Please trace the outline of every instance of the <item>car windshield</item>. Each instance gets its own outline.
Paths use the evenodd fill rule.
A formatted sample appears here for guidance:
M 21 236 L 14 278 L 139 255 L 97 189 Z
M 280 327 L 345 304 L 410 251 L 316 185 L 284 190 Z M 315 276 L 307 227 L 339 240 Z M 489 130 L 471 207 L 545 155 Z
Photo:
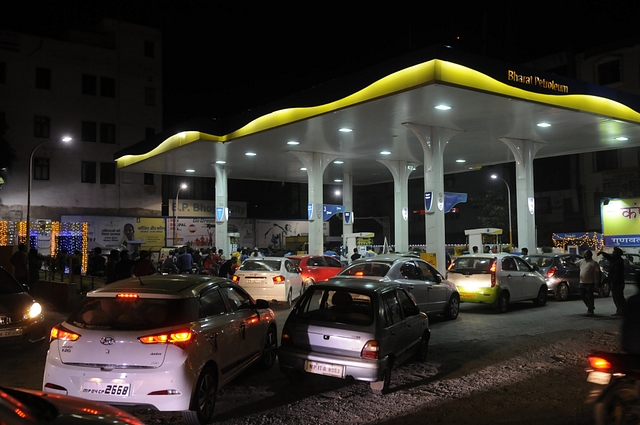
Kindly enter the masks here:
M 24 291 L 23 287 L 4 269 L 0 267 L 0 295 L 5 295 L 10 294 L 19 293 Z
M 489 273 L 492 265 L 494 261 L 494 257 L 458 257 L 452 264 L 448 272 L 481 273 Z
M 340 272 L 339 275 L 364 276 L 369 276 L 384 277 L 388 272 L 390 268 L 391 264 L 386 262 L 367 261 L 365 262 L 353 264 Z
M 238 270 L 243 271 L 279 271 L 281 267 L 281 260 L 245 260 L 242 264 Z
M 174 326 L 188 323 L 198 320 L 200 307 L 196 298 L 175 299 L 124 298 L 104 297 L 87 297 L 82 305 L 74 311 L 67 321 L 78 327 L 91 329 L 144 330 Z
M 553 264 L 553 259 L 549 257 L 535 256 L 531 256 L 523 258 L 531 265 L 536 265 L 539 267 L 549 267 Z
M 365 326 L 370 325 L 373 321 L 373 311 L 372 300 L 369 295 L 346 289 L 335 289 L 317 288 L 313 286 L 305 292 L 302 299 L 293 314 L 298 317 L 311 320 L 323 322 L 340 323 Z

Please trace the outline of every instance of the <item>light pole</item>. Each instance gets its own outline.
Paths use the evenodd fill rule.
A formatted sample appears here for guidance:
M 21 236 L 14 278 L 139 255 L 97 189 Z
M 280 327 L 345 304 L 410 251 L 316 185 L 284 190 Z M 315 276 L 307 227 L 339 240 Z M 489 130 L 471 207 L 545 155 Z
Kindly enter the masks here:
M 179 194 L 182 189 L 187 189 L 187 186 L 188 187 L 186 183 L 182 183 L 180 187 L 177 192 L 174 207 L 174 239 L 173 237 L 174 246 L 177 246 L 177 229 L 178 209 L 178 204 Z
M 33 167 L 34 155 L 37 149 L 44 144 L 48 142 L 53 141 L 60 140 L 66 143 L 71 141 L 73 139 L 69 136 L 64 136 L 60 139 L 55 138 L 43 140 L 35 146 L 31 152 L 29 162 L 28 190 L 27 191 L 27 206 L 26 229 L 26 244 L 28 248 L 31 248 L 30 243 L 30 228 L 31 220 L 30 216 L 31 200 L 31 194 L 33 175 Z
M 507 188 L 508 194 L 508 207 L 509 227 L 509 235 L 510 251 L 513 249 L 512 230 L 511 205 L 511 201 L 510 190 L 509 184 L 503 179 L 494 174 L 495 175 L 491 175 L 492 180 L 493 179 L 498 179 L 503 181 Z

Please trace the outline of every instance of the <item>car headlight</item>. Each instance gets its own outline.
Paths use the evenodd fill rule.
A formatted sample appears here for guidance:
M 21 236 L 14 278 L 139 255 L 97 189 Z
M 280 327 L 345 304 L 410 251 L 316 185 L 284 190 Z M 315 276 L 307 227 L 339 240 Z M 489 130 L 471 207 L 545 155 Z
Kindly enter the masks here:
M 26 318 L 32 319 L 36 318 L 40 316 L 42 312 L 42 307 L 38 302 L 34 302 L 25 314 Z

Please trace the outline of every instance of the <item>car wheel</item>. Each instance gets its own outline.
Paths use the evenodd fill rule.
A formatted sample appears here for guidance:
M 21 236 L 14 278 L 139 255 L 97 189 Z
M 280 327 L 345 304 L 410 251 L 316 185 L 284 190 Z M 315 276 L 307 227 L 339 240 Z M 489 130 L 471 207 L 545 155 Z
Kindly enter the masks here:
M 268 330 L 265 340 L 263 350 L 260 361 L 260 364 L 263 369 L 269 369 L 275 364 L 277 353 L 277 330 L 272 327 Z
M 609 424 L 636 424 L 640 422 L 640 409 L 637 408 L 640 401 L 640 395 L 634 384 L 626 382 L 620 382 L 607 392 L 607 394 L 595 405 L 594 412 L 596 423 Z
M 554 296 L 556 300 L 561 301 L 566 301 L 569 297 L 569 288 L 567 284 L 565 283 L 560 283 L 558 287 Z
M 311 285 L 315 284 L 314 283 L 313 279 L 306 279 L 303 283 L 301 289 L 301 296 Z
M 427 358 L 428 348 L 428 343 L 430 338 L 430 334 L 429 332 L 425 332 L 421 338 L 418 349 L 416 352 L 416 360 L 419 362 L 425 362 Z
M 183 416 L 183 423 L 190 425 L 204 425 L 212 422 L 217 393 L 217 377 L 212 368 L 206 366 L 201 373 L 196 385 L 195 391 L 191 403 L 191 410 L 182 412 Z
M 388 361 L 385 367 L 383 376 L 383 380 L 370 383 L 370 387 L 373 393 L 379 395 L 383 395 L 387 393 L 389 389 L 390 385 L 391 373 L 391 369 L 392 365 L 390 361 Z
M 537 306 L 543 306 L 546 304 L 547 300 L 547 291 L 548 293 L 546 286 L 542 286 L 539 290 L 537 297 L 533 300 L 534 305 Z
M 453 294 L 450 299 L 445 311 L 444 315 L 447 320 L 453 320 L 457 318 L 459 313 L 460 303 L 459 297 L 455 294 Z
M 500 294 L 498 299 L 496 303 L 496 308 L 499 314 L 500 313 L 504 313 L 508 311 L 509 295 L 510 294 L 506 291 L 502 291 Z
M 292 307 L 293 300 L 292 295 L 292 289 L 291 287 L 288 293 L 287 298 L 287 299 L 285 303 L 286 308 L 289 309 Z
M 598 289 L 598 293 L 599 297 L 604 298 L 608 297 L 610 294 L 610 286 L 609 282 L 605 281 L 606 282 L 602 282 L 602 283 Z

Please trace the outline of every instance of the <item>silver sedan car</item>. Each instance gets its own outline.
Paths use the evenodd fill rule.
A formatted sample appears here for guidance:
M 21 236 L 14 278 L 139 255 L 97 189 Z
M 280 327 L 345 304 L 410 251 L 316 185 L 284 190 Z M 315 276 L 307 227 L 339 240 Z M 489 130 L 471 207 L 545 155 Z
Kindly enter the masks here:
M 345 379 L 349 378 L 370 383 L 371 390 L 377 394 L 384 394 L 389 388 L 391 368 L 414 355 L 421 361 L 425 361 L 430 334 L 427 315 L 419 310 L 411 295 L 398 284 L 367 278 L 357 279 L 337 278 L 311 286 L 298 301 L 287 319 L 282 334 L 281 345 L 278 354 L 281 371 L 294 382 L 308 374 L 316 374 Z
M 355 261 L 340 272 L 337 276 L 366 277 L 398 283 L 413 295 L 421 311 L 430 314 L 442 314 L 446 319 L 455 320 L 459 313 L 460 297 L 456 286 L 439 273 L 431 264 L 413 255 L 390 254 L 364 258 Z

